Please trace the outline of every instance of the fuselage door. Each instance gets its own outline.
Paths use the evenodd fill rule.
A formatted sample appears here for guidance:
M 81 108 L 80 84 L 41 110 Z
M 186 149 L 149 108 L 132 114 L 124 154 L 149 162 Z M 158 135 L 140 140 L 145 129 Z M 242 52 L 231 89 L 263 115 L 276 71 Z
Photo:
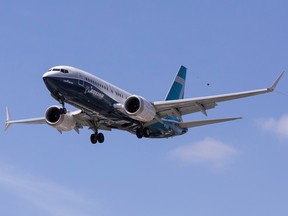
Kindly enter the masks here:
M 78 75 L 78 83 L 79 85 L 84 87 L 84 82 L 82 74 L 79 72 Z

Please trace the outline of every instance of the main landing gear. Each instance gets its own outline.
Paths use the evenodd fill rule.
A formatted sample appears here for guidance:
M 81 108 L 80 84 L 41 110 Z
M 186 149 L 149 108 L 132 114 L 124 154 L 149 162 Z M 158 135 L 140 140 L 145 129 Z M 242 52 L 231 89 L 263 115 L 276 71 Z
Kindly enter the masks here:
M 97 131 L 93 134 L 92 135 L 91 133 L 90 140 L 92 144 L 96 144 L 97 142 L 102 143 L 103 143 L 105 138 L 104 137 L 103 133 L 98 133 L 98 131 Z
M 136 134 L 137 138 L 141 139 L 142 137 L 143 139 L 143 136 L 147 138 L 150 137 L 151 133 L 150 129 L 148 128 L 137 128 L 136 130 Z

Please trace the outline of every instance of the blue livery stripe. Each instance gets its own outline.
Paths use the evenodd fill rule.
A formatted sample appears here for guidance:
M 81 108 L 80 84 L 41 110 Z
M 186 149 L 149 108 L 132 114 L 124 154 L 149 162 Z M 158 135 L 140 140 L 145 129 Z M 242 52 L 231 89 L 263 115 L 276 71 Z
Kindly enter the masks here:
M 165 100 L 173 100 L 182 99 L 184 98 L 185 82 L 186 78 L 186 74 L 187 68 L 183 66 L 181 66 L 177 74 L 169 91 Z

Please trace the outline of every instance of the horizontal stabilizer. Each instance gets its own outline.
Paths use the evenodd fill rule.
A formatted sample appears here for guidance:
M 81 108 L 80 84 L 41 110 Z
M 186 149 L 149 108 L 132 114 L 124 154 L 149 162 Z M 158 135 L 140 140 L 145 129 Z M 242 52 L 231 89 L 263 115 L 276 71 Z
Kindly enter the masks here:
M 220 123 L 223 122 L 237 120 L 242 118 L 240 117 L 236 117 L 238 118 L 225 118 L 219 119 L 205 120 L 189 122 L 183 122 L 179 123 L 179 126 L 182 128 L 190 128 L 195 127 L 202 126 L 210 124 Z

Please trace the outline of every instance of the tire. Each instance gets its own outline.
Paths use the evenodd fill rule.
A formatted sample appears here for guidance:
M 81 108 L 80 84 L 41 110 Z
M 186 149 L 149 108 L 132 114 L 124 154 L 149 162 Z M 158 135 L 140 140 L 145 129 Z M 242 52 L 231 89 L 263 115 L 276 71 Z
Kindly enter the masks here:
M 143 133 L 144 137 L 147 137 L 145 138 L 150 137 L 151 132 L 149 128 L 144 128 Z
M 139 139 L 143 138 L 143 130 L 140 128 L 139 127 L 136 131 L 136 135 L 138 139 L 139 137 Z
M 65 108 L 60 108 L 59 113 L 61 114 L 59 115 L 66 114 L 67 113 L 67 109 Z
M 103 133 L 99 133 L 97 136 L 97 139 L 99 143 L 103 143 L 105 139 Z
M 91 133 L 90 140 L 92 144 L 96 144 L 97 142 L 97 138 L 96 134 L 92 134 Z

